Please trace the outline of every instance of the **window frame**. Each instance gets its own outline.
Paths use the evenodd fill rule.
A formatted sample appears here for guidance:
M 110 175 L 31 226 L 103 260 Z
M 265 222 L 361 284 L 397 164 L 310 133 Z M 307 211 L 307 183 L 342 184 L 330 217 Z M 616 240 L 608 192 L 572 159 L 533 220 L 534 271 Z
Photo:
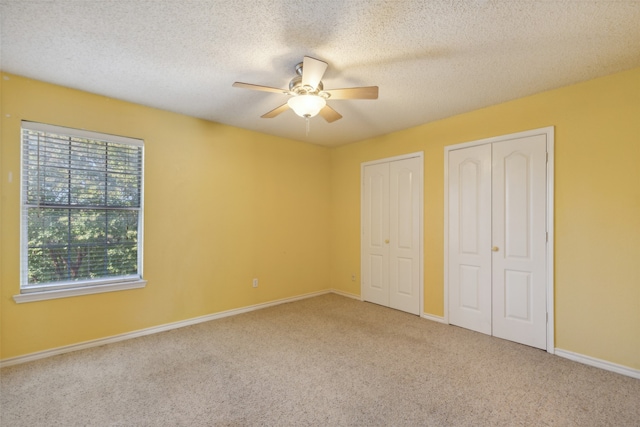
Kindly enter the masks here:
M 15 301 L 19 303 L 107 292 L 141 288 L 145 287 L 146 282 L 143 278 L 144 204 L 144 163 L 145 159 L 144 140 L 133 138 L 40 123 L 22 120 L 20 131 L 20 277 L 20 294 L 13 297 Z M 25 163 L 24 131 L 43 132 L 72 137 L 97 140 L 106 142 L 136 146 L 141 148 L 140 181 L 140 207 L 134 209 L 138 211 L 137 247 L 137 274 L 117 276 L 108 276 L 92 279 L 82 279 L 75 281 L 63 281 L 41 284 L 28 284 L 28 246 L 29 242 L 28 231 L 28 221 L 30 208 L 26 206 L 25 181 Z M 101 209 L 97 205 L 94 209 Z

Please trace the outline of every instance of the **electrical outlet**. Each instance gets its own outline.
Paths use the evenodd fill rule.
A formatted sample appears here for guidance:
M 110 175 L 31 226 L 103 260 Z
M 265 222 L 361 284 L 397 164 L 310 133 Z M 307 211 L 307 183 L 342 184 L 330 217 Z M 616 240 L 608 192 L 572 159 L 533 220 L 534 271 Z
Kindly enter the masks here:
M 254 278 L 252 284 L 254 288 L 258 287 L 258 279 L 256 278 Z
M 354 281 L 356 280 L 356 274 L 352 274 L 351 276 L 351 280 Z

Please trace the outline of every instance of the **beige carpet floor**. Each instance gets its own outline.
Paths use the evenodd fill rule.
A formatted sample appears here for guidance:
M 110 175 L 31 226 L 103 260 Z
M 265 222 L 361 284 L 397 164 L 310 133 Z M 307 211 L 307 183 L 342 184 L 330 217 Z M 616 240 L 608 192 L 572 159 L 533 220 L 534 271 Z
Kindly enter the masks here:
M 355 300 L 330 294 L 149 336 L 2 369 L 0 373 L 0 425 L 9 427 L 28 426 L 566 426 L 640 426 L 640 380 L 586 366 L 528 347 Z

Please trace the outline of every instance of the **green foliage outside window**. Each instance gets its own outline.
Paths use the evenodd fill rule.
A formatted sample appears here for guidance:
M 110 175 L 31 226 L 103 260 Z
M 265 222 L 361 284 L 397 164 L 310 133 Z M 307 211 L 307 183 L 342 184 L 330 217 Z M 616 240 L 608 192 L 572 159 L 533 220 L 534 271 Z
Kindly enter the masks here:
M 23 129 L 23 195 L 26 223 L 28 277 L 25 286 L 138 275 L 138 234 L 141 209 L 142 147 L 138 146 Z

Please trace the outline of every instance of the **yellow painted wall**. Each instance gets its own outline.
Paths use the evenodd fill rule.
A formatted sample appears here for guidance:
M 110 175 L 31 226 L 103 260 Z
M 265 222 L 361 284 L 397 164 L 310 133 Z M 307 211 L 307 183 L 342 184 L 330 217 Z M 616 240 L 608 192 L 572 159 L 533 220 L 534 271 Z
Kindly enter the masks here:
M 230 127 L 11 75 L 5 75 L 1 87 L 2 124 L 1 169 L 1 271 L 0 275 L 1 355 L 3 359 L 255 304 L 327 289 L 329 281 L 329 149 Z M 21 119 L 145 139 L 144 278 L 148 280 L 147 288 L 37 302 L 16 304 L 11 297 L 19 293 L 19 221 L 20 123 Z M 259 287 L 255 289 L 250 285 L 253 277 L 259 278 Z M 7 179 L 10 171 L 13 175 L 12 183 Z
M 0 170 L 1 188 L 0 354 L 2 359 L 277 299 L 332 288 L 358 295 L 360 275 L 360 162 L 418 151 L 425 152 L 424 212 L 425 216 L 425 313 L 443 316 L 443 254 L 444 146 L 547 126 L 555 126 L 555 208 L 556 233 L 555 248 L 556 347 L 640 370 L 640 68 L 494 106 L 392 134 L 336 148 L 328 149 L 234 128 L 9 75 L 1 82 L 2 138 Z M 16 304 L 11 297 L 19 292 L 19 124 L 21 119 L 143 138 L 146 144 L 144 277 L 149 281 L 145 289 L 30 303 Z M 260 288 L 252 289 L 251 278 L 260 277 Z M 13 172 L 13 182 L 8 182 L 8 172 Z
M 629 71 L 501 104 L 376 138 L 336 148 L 331 151 L 331 230 L 331 287 L 354 294 L 360 294 L 359 280 L 351 281 L 351 273 L 360 271 L 360 163 L 417 151 L 424 151 L 424 220 L 424 305 L 426 313 L 438 316 L 444 315 L 443 255 L 444 235 L 444 146 L 549 126 L 555 126 L 555 287 L 556 347 L 640 370 L 640 68 Z

